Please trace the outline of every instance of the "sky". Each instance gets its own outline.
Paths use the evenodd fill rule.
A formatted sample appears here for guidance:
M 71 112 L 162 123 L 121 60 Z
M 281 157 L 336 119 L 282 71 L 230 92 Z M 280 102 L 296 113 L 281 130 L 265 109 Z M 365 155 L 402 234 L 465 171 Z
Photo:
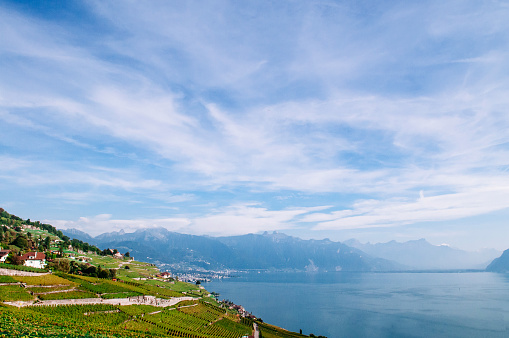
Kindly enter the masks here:
M 485 248 L 508 249 L 509 241 L 509 2 L 505 1 L 223 1 L 0 1 L 0 206 L 18 216 L 46 222 L 62 229 L 75 227 L 92 235 L 124 229 L 127 233 L 142 228 L 161 227 L 181 233 L 220 236 L 277 231 L 299 237 L 343 241 L 353 237 L 363 242 L 405 241 L 426 238 L 429 242 L 470 250 Z

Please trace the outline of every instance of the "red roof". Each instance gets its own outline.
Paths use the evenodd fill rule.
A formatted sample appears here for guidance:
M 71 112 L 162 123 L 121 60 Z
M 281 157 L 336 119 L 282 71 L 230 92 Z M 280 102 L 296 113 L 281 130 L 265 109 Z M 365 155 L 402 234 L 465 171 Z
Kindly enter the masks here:
M 29 252 L 20 257 L 23 260 L 45 260 L 46 258 L 45 254 L 41 252 Z

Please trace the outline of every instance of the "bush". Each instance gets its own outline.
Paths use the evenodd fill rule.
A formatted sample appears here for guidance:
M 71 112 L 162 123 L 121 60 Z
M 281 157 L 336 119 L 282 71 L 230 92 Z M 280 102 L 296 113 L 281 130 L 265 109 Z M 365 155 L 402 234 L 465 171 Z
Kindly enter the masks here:
M 70 268 L 70 265 L 69 260 L 65 259 L 56 259 L 51 262 L 48 262 L 48 268 L 53 270 L 65 272 L 65 273 L 69 272 Z

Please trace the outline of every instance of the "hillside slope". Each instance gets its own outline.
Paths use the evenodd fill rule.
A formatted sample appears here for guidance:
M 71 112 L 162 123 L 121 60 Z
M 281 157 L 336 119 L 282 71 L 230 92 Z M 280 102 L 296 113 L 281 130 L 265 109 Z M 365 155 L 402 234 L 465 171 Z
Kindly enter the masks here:
M 509 272 L 509 249 L 504 251 L 500 257 L 496 258 L 486 267 L 486 271 L 491 272 L 498 272 L 505 273 Z

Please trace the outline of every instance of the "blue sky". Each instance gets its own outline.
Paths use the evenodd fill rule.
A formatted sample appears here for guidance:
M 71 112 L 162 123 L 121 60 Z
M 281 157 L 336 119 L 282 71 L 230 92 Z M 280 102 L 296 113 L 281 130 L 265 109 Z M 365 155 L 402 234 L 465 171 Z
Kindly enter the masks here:
M 162 226 L 172 231 L 217 236 L 276 230 L 305 238 L 355 239 L 374 242 L 426 238 L 434 244 L 446 243 L 463 249 L 508 248 L 509 192 L 509 3 L 502 1 L 383 1 L 98 1 L 0 1 L 0 206 L 19 216 L 49 222 L 60 228 L 78 228 L 94 235 L 104 232 Z

